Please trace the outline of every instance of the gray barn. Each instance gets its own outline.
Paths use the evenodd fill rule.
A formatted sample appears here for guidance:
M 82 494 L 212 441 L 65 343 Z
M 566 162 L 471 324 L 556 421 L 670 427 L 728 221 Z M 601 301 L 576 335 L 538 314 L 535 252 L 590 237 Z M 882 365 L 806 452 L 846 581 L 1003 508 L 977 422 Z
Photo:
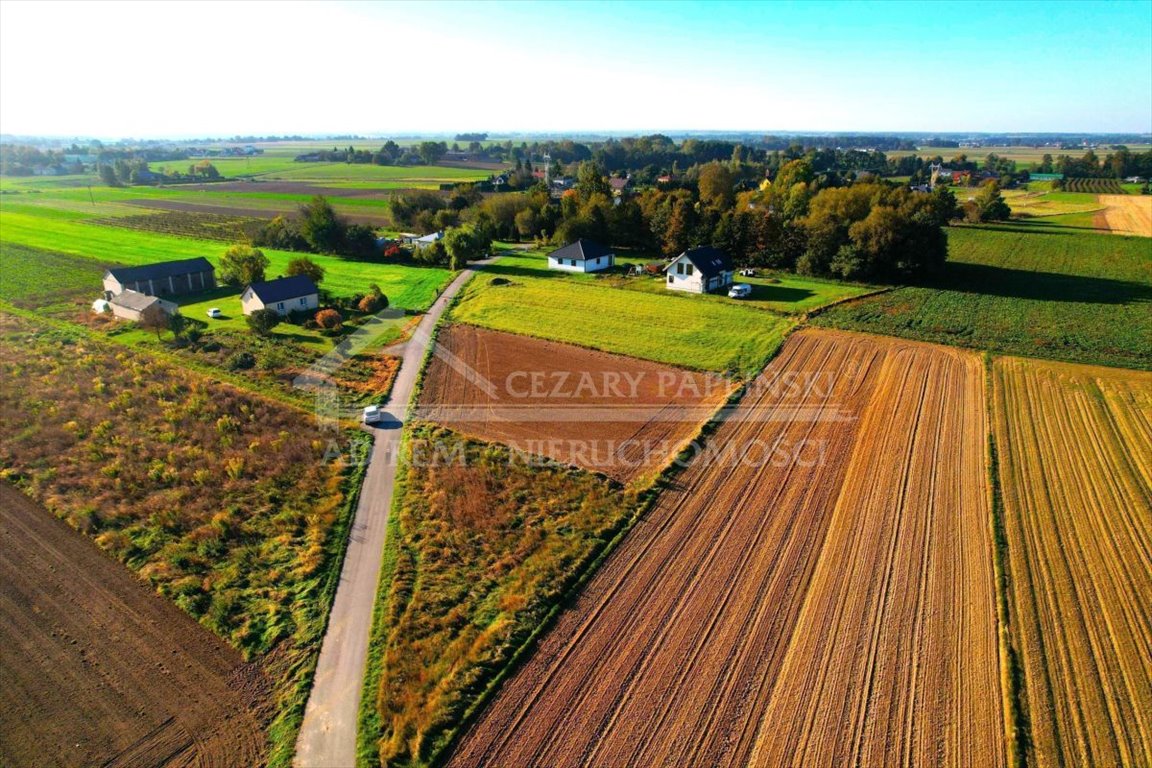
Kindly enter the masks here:
M 116 296 L 126 290 L 130 290 L 149 295 L 158 296 L 188 294 L 215 288 L 214 267 L 203 256 L 197 258 L 159 263 L 135 267 L 114 268 L 106 270 L 103 279 L 103 285 L 108 297 Z

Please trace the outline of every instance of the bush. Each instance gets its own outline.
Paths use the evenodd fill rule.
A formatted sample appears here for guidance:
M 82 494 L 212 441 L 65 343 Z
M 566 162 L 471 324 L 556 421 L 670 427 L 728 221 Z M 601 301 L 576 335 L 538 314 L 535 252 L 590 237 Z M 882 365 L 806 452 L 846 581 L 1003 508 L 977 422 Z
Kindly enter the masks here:
M 247 318 L 247 322 L 250 328 L 259 335 L 263 336 L 267 335 L 281 322 L 282 318 L 280 314 L 273 310 L 267 309 L 262 309 L 252 312 Z
M 337 330 L 342 326 L 343 321 L 343 317 L 336 309 L 325 309 L 316 313 L 314 320 L 321 329 L 332 331 Z
M 232 371 L 252 369 L 256 364 L 256 358 L 251 352 L 244 351 L 236 353 L 229 357 L 227 364 L 228 369 Z

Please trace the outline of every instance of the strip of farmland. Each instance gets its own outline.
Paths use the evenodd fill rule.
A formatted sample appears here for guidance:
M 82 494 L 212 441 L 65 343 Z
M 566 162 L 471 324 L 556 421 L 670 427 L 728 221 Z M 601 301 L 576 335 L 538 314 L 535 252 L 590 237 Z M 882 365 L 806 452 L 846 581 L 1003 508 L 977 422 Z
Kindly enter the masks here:
M 697 459 L 612 557 L 459 744 L 450 765 L 746 765 L 908 764 L 997 766 L 1005 763 L 986 467 L 982 374 L 978 358 L 936 347 L 833 332 L 802 332 L 792 337 L 711 443 L 715 453 Z
M 481 439 L 504 442 L 525 453 L 542 455 L 600 473 L 623 482 L 660 471 L 714 413 L 733 388 L 724 378 L 573 346 L 464 325 L 450 325 L 440 332 L 421 398 L 420 416 Z
M 1009 561 L 1013 640 L 1023 666 L 1024 701 L 1031 726 L 1030 766 L 1147 765 L 1152 751 L 1152 374 L 1004 357 L 994 362 L 995 432 L 999 449 Z

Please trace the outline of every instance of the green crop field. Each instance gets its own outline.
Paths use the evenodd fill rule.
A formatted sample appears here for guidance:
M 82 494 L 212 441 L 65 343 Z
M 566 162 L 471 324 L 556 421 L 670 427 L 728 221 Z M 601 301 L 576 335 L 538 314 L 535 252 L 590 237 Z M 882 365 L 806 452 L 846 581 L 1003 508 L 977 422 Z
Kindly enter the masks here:
M 225 243 L 185 238 L 86 223 L 83 218 L 63 212 L 27 211 L 6 205 L 0 208 L 0 241 L 62 254 L 85 257 L 103 264 L 122 264 L 131 265 L 202 256 L 216 262 L 228 247 Z M 371 283 L 377 283 L 395 307 L 424 311 L 451 277 L 447 269 L 350 261 L 331 256 L 312 254 L 311 258 L 327 270 L 323 286 L 338 296 L 365 292 Z M 301 254 L 269 249 L 263 249 L 271 263 L 267 275 L 276 276 L 285 272 L 288 261 Z M 93 294 L 100 292 L 99 281 L 93 284 Z
M 589 282 L 539 277 L 514 277 L 508 285 L 493 285 L 491 281 L 499 278 L 484 271 L 467 286 L 451 313 L 452 320 L 500 330 L 561 341 L 651 360 L 703 370 L 751 372 L 758 369 L 776 350 L 794 321 L 765 312 L 695 299 L 699 297 L 663 295 L 621 290 Z
M 1079 232 L 1073 225 L 1037 227 L 1028 222 L 987 228 L 961 227 L 949 229 L 950 258 L 944 275 L 933 285 L 904 288 L 835 307 L 813 320 L 817 324 L 990 350 L 994 352 L 1152 370 L 1152 260 L 1147 239 Z

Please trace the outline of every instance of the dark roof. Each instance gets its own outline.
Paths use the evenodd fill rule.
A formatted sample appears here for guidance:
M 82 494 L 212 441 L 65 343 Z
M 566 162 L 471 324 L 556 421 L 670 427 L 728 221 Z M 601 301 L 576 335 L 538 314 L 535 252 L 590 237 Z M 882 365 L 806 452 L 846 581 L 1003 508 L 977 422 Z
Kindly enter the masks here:
M 162 279 L 174 276 L 196 273 L 213 271 L 213 267 L 209 261 L 201 256 L 196 258 L 165 262 L 134 267 L 125 267 L 111 268 L 107 271 L 121 283 L 154 279 Z
M 711 278 L 723 272 L 733 270 L 733 265 L 729 256 L 721 250 L 708 246 L 687 249 L 679 258 L 686 257 L 704 277 Z
M 581 238 L 550 253 L 549 257 L 561 259 L 591 260 L 612 254 L 612 250 L 591 240 Z
M 268 304 L 318 293 L 317 287 L 307 275 L 297 275 L 263 282 L 253 283 L 248 287 L 264 304 Z

